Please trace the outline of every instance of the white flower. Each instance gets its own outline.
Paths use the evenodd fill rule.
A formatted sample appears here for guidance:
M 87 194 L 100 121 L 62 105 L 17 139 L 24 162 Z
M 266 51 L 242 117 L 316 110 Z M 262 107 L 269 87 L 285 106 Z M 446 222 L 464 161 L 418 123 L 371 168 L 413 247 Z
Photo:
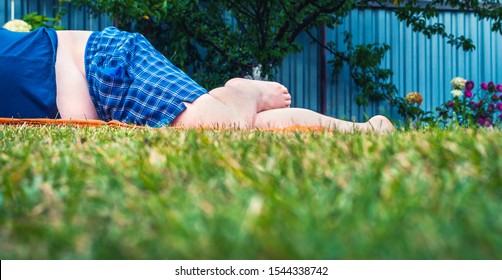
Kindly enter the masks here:
M 3 29 L 4 28 L 11 31 L 20 32 L 28 32 L 32 29 L 31 25 L 22 20 L 18 20 L 17 19 L 9 21 L 3 25 Z
M 467 81 L 464 79 L 460 77 L 457 77 L 453 79 L 452 78 L 451 83 L 452 87 L 457 90 L 461 90 L 465 89 L 465 85 Z
M 462 96 L 463 94 L 464 93 L 460 90 L 457 89 L 453 90 L 452 89 L 451 94 L 454 96 Z

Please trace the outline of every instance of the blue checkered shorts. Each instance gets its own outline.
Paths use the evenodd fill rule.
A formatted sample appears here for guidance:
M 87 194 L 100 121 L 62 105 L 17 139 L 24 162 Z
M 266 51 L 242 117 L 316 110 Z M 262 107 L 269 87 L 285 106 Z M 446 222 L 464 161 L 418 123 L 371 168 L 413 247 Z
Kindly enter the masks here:
M 140 34 L 120 31 L 113 27 L 109 27 L 100 32 L 94 32 L 90 37 L 87 44 L 85 56 L 85 70 L 91 97 L 100 118 L 105 121 L 117 120 L 125 123 L 158 127 L 168 125 L 187 108 L 182 102 L 192 102 L 208 91 L 196 83 L 185 73 L 176 67 L 160 53 Z

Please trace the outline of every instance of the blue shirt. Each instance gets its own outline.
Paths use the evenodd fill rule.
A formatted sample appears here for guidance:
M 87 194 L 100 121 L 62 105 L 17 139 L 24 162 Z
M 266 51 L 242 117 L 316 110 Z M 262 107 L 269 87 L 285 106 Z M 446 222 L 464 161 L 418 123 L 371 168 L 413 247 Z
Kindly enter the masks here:
M 43 27 L 31 32 L 13 32 L 0 27 L 0 117 L 11 118 L 58 118 L 58 111 L 56 103 L 56 78 L 55 69 L 57 46 L 57 34 L 54 30 Z

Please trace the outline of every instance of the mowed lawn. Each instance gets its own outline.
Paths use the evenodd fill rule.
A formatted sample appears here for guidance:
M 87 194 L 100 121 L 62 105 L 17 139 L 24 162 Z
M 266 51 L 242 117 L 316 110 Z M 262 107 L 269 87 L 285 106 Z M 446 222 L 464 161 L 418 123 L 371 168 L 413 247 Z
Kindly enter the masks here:
M 173 130 L 54 127 L 15 127 L 1 126 L 0 131 L 0 259 L 502 259 L 502 132 L 464 129 L 401 131 L 382 136 L 357 134 L 247 131 Z

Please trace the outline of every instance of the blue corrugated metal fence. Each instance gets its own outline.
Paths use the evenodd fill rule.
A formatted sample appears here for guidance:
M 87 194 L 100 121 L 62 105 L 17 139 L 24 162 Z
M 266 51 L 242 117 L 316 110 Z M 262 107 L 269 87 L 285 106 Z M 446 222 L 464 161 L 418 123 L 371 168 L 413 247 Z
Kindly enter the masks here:
M 392 81 L 397 87 L 399 95 L 403 96 L 412 91 L 418 91 L 424 95 L 423 109 L 432 111 L 450 97 L 450 82 L 453 77 L 460 76 L 473 81 L 478 85 L 482 82 L 492 81 L 502 83 L 502 35 L 490 31 L 490 22 L 477 20 L 473 14 L 448 11 L 440 12 L 439 21 L 445 24 L 446 31 L 471 38 L 476 46 L 476 51 L 466 52 L 456 49 L 437 36 L 429 39 L 422 35 L 415 33 L 403 23 L 398 21 L 391 11 L 387 10 L 368 9 L 366 10 L 354 10 L 348 15 L 343 24 L 327 32 L 327 40 L 337 42 L 341 51 L 347 47 L 343 44 L 343 32 L 347 31 L 353 34 L 352 44 L 368 44 L 376 42 L 389 44 L 391 49 L 384 58 L 382 66 L 394 70 Z M 294 106 L 319 110 L 319 93 L 318 48 L 309 42 L 313 41 L 307 36 L 301 36 L 299 40 L 305 48 L 302 52 L 287 57 L 278 72 L 278 80 L 285 84 L 294 95 Z M 328 64 L 327 83 L 327 115 L 364 120 L 364 115 L 383 113 L 397 117 L 396 113 L 391 111 L 385 102 L 364 107 L 357 106 L 354 101 L 357 90 L 351 81 L 348 69 L 344 69 L 340 76 L 331 77 L 332 70 Z

